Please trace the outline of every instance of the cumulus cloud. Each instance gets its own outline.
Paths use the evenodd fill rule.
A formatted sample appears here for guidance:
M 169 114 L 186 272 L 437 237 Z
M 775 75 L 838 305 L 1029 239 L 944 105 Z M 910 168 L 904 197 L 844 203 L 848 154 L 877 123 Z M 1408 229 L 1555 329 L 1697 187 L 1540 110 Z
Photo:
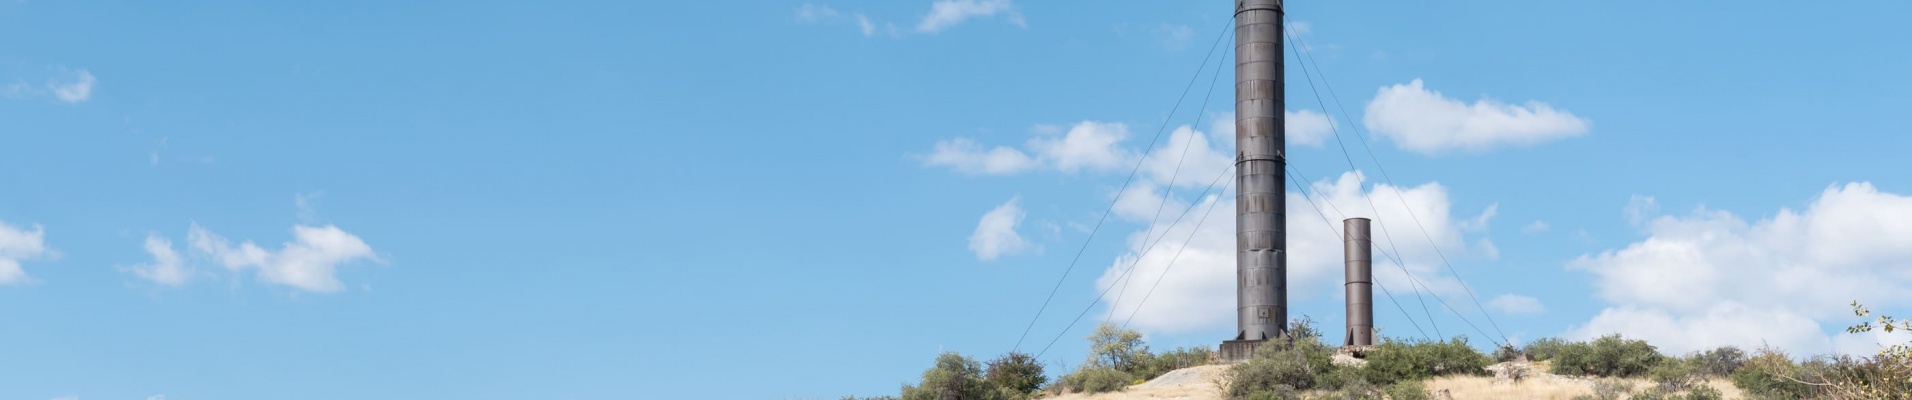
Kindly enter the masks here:
M 1538 299 L 1531 297 L 1509 293 L 1498 296 L 1490 300 L 1486 305 L 1507 314 L 1536 314 L 1545 312 L 1545 307 L 1540 303 Z
M 1569 332 L 1570 336 L 1582 338 L 1617 332 L 1647 340 L 1677 354 L 1726 344 L 1752 348 L 1767 343 L 1800 354 L 1817 354 L 1863 347 L 1842 332 L 1836 337 L 1825 333 L 1853 321 L 1848 303 L 1855 300 L 1881 308 L 1912 301 L 1912 245 L 1912 201 L 1912 197 L 1879 191 L 1868 182 L 1829 186 L 1803 211 L 1785 209 L 1758 221 L 1748 221 L 1727 212 L 1700 208 L 1684 216 L 1653 216 L 1658 204 L 1647 197 L 1635 197 L 1627 212 L 1647 237 L 1622 248 L 1581 256 L 1568 267 L 1593 274 L 1597 297 L 1610 304 L 1603 312 Z
M 1019 198 L 1013 197 L 1011 199 L 984 214 L 969 239 L 969 248 L 980 260 L 991 261 L 1003 256 L 1018 254 L 1031 248 L 1032 244 L 1021 236 L 1017 230 L 1026 214 L 1019 205 Z
M 178 252 L 174 250 L 172 242 L 165 237 L 155 234 L 149 234 L 145 241 L 144 248 L 155 259 L 152 263 L 133 266 L 130 270 L 138 277 L 163 285 L 177 287 L 188 283 L 192 276 L 192 270 L 185 265 L 184 260 Z
M 57 79 L 48 83 L 48 88 L 59 101 L 67 103 L 79 103 L 90 99 L 91 93 L 96 80 L 94 76 L 87 70 L 78 70 L 67 79 Z
M 973 18 L 1003 15 L 1013 24 L 1026 27 L 1023 17 L 1010 0 L 938 0 L 933 3 L 931 10 L 916 27 L 916 31 L 926 33 L 936 33 L 954 26 Z
M 377 260 L 376 254 L 363 240 L 332 225 L 320 226 L 294 225 L 293 230 L 294 240 L 285 243 L 277 250 L 269 250 L 247 241 L 237 245 L 193 223 L 188 236 L 191 247 L 232 271 L 255 270 L 262 281 L 285 285 L 311 292 L 334 292 L 342 289 L 342 283 L 337 279 L 336 270 L 340 265 L 363 260 Z
M 1298 111 L 1291 110 L 1285 111 L 1285 137 L 1288 144 L 1313 147 L 1323 146 L 1326 138 L 1333 134 L 1334 122 L 1327 116 L 1319 112 L 1312 110 L 1303 109 Z
M 45 232 L 43 227 L 37 224 L 32 226 L 31 230 L 23 229 L 0 221 L 0 285 L 21 284 L 31 282 L 32 278 L 23 270 L 22 261 L 48 256 L 51 251 L 46 245 L 44 240 Z
M 1004 146 L 987 147 L 969 138 L 954 138 L 936 143 L 933 152 L 923 158 L 924 165 L 949 167 L 963 173 L 998 175 L 1011 174 L 1039 168 L 1045 168 L 1072 173 L 1084 170 L 1105 170 L 1116 169 L 1133 160 L 1133 155 L 1119 145 L 1129 136 L 1127 125 L 1092 121 L 1082 121 L 1066 129 L 1053 126 L 1038 126 L 1035 135 L 1025 143 L 1026 151 Z
M 1382 87 L 1367 107 L 1364 122 L 1368 129 L 1378 135 L 1389 139 L 1404 149 L 1425 154 L 1437 154 L 1458 151 L 1483 151 L 1503 147 L 1532 145 L 1586 134 L 1590 124 L 1588 120 L 1538 101 L 1530 101 L 1522 105 L 1508 104 L 1489 99 L 1483 99 L 1469 104 L 1425 88 L 1421 80 L 1416 79 L 1407 84 Z
M 1229 313 L 1190 313 L 1191 309 L 1229 310 L 1234 308 L 1235 239 L 1234 196 L 1220 192 L 1225 185 L 1218 184 L 1214 192 L 1200 193 L 1233 162 L 1232 145 L 1233 126 L 1224 119 L 1213 126 L 1218 135 L 1210 135 L 1185 127 L 1177 129 L 1171 145 L 1156 150 L 1144 160 L 1142 175 L 1117 204 L 1116 214 L 1126 220 L 1150 224 L 1127 235 L 1127 251 L 1111 263 L 1096 281 L 1097 290 L 1109 289 L 1109 304 L 1103 316 L 1120 321 L 1135 315 L 1131 326 L 1152 333 L 1170 333 L 1222 327 L 1233 323 Z M 1317 289 L 1336 286 L 1342 273 L 1340 220 L 1349 217 L 1372 217 L 1396 230 L 1397 244 L 1377 234 L 1377 246 L 1393 254 L 1397 248 L 1406 266 L 1399 266 L 1377 254 L 1376 279 L 1400 292 L 1413 292 L 1405 269 L 1446 299 L 1464 295 L 1458 280 L 1446 275 L 1434 246 L 1411 225 L 1410 208 L 1449 257 L 1486 256 L 1492 246 L 1469 247 L 1461 226 L 1469 220 L 1484 224 L 1494 211 L 1490 208 L 1478 216 L 1455 216 L 1445 188 L 1436 182 L 1408 188 L 1366 183 L 1360 172 L 1348 172 L 1335 179 L 1305 183 L 1321 197 L 1315 199 L 1330 222 L 1322 222 L 1323 217 L 1299 191 L 1291 190 L 1287 198 L 1289 221 L 1289 284 L 1292 298 L 1338 295 L 1338 291 Z M 1172 174 L 1173 161 L 1185 149 L 1189 158 L 1180 174 Z M 1379 215 L 1371 208 L 1367 196 L 1374 196 Z M 1159 219 L 1152 219 L 1159 207 L 1165 209 Z M 1166 180 L 1177 175 L 1173 186 Z M 1187 212 L 1179 224 L 1174 219 Z

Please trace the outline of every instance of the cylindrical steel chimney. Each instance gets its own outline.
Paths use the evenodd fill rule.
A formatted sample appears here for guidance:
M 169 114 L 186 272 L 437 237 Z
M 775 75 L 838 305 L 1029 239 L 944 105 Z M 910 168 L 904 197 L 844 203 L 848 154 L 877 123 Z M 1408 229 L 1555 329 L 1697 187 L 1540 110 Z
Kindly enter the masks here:
M 1260 340 L 1284 336 L 1286 325 L 1285 183 L 1282 29 L 1282 0 L 1236 0 L 1236 116 L 1238 331 L 1237 340 Z
M 1369 218 L 1349 218 L 1344 221 L 1345 292 L 1346 302 L 1346 327 L 1347 331 L 1344 341 L 1344 346 L 1374 346 L 1373 333 L 1372 265 L 1372 243 Z

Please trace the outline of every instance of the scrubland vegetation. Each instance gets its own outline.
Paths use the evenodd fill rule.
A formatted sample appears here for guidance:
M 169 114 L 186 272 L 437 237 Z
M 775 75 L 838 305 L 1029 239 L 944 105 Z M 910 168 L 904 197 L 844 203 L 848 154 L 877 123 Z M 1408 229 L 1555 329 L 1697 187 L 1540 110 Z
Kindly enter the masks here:
M 1545 368 L 1545 372 L 1570 379 L 1590 380 L 1591 392 L 1575 398 L 1594 400 L 1703 400 L 1724 398 L 1708 381 L 1728 381 L 1750 399 L 1867 399 L 1912 400 L 1912 348 L 1902 345 L 1889 346 L 1870 356 L 1817 356 L 1798 359 L 1773 348 L 1744 349 L 1728 346 L 1681 355 L 1664 354 L 1647 342 L 1610 334 L 1583 343 L 1556 338 L 1539 338 L 1519 347 L 1501 346 L 1490 353 L 1481 353 L 1462 336 L 1439 342 L 1385 337 L 1358 366 L 1333 363 L 1334 348 L 1323 342 L 1319 331 L 1305 318 L 1292 324 L 1289 338 L 1266 341 L 1251 360 L 1227 367 L 1216 396 L 1232 399 L 1432 399 L 1425 383 L 1431 379 L 1460 376 L 1492 376 L 1487 367 L 1498 362 Z M 1083 363 L 1051 380 L 1040 362 L 1027 354 L 1011 353 L 983 363 L 953 352 L 942 353 L 916 384 L 903 386 L 900 396 L 868 399 L 999 400 L 1032 399 L 1070 393 L 1117 392 L 1178 369 L 1221 362 L 1208 348 L 1181 348 L 1158 353 L 1151 351 L 1138 332 L 1104 324 L 1088 337 L 1092 354 Z M 1912 323 L 1884 316 L 1849 327 L 1848 333 L 1912 329 Z M 1526 377 L 1524 368 L 1513 368 L 1500 377 L 1517 386 Z M 1863 319 L 1871 314 L 1864 307 L 1854 302 L 1854 313 Z

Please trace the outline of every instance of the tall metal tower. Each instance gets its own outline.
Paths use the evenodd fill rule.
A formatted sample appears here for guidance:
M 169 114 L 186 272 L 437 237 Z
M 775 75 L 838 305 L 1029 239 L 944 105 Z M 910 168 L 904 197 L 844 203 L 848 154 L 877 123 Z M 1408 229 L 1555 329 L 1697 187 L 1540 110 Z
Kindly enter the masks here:
M 1235 4 L 1236 38 L 1236 57 L 1237 285 L 1238 335 L 1221 345 L 1223 359 L 1235 361 L 1251 358 L 1255 347 L 1267 339 L 1285 337 L 1287 320 L 1286 288 L 1285 147 L 1284 142 L 1283 9 L 1282 0 L 1233 0 Z

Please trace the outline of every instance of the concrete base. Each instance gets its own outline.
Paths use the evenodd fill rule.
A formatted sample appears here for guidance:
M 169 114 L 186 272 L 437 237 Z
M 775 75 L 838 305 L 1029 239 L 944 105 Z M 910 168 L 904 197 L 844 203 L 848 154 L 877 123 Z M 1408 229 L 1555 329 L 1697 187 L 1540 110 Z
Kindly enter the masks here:
M 1246 361 L 1253 358 L 1256 349 L 1263 344 L 1266 340 L 1229 340 L 1223 342 L 1220 347 L 1219 355 L 1222 360 L 1227 363 L 1234 363 Z

